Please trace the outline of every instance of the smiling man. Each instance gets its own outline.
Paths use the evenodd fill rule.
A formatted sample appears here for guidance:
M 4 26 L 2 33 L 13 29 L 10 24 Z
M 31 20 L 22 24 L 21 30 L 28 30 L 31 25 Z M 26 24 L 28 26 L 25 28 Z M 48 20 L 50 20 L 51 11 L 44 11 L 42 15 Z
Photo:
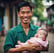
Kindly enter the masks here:
M 34 36 L 36 33 L 39 27 L 37 26 L 32 25 L 30 22 L 31 17 L 33 12 L 32 11 L 32 7 L 29 2 L 24 2 L 26 1 L 19 3 L 17 7 L 18 12 L 17 13 L 20 18 L 21 22 L 20 24 L 9 30 L 6 36 L 6 39 L 4 45 L 4 53 L 21 53 L 19 52 L 23 53 L 22 52 L 27 50 L 28 52 L 33 50 L 37 52 L 35 53 L 40 53 L 40 51 L 44 50 L 48 50 L 48 48 L 43 48 L 42 46 L 37 48 L 36 49 L 34 44 L 30 44 L 29 46 L 25 46 L 22 48 L 15 48 L 15 45 L 17 45 L 17 42 L 20 41 L 24 43 L 25 42 L 32 37 L 34 37 Z M 39 46 L 38 44 L 37 46 Z M 25 53 L 26 53 L 26 52 L 25 51 Z M 33 51 L 33 53 L 34 53 L 34 52 Z
M 19 11 L 18 14 L 21 20 L 21 23 L 27 24 L 27 22 L 28 24 L 30 20 L 32 15 L 32 11 L 31 11 L 29 6 L 25 6 L 27 7 L 23 7 L 20 9 L 20 13 Z

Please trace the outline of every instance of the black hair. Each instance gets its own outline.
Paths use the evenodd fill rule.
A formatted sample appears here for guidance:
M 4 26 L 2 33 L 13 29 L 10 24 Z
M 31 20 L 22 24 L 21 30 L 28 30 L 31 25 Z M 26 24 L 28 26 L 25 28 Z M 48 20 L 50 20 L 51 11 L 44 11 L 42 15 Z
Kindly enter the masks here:
M 17 11 L 19 12 L 21 7 L 27 6 L 31 7 L 30 8 L 32 12 L 32 6 L 29 2 L 25 1 L 21 2 L 17 5 Z

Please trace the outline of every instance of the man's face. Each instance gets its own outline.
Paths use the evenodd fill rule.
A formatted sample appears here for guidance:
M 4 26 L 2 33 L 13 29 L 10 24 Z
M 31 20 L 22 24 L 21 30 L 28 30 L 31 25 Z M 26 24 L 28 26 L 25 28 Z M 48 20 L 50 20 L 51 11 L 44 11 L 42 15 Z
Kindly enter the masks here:
M 19 12 L 18 13 L 19 18 L 20 16 L 21 22 L 22 23 L 26 24 L 29 23 L 30 20 L 32 15 L 32 12 L 29 6 L 24 6 L 26 7 L 21 7 Z

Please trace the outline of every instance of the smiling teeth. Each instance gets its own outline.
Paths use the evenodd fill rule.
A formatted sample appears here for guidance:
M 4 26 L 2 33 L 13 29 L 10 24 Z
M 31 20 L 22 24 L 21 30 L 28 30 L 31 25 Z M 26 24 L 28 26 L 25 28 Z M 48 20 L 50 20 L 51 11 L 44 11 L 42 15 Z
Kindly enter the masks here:
M 24 19 L 27 20 L 27 18 Z

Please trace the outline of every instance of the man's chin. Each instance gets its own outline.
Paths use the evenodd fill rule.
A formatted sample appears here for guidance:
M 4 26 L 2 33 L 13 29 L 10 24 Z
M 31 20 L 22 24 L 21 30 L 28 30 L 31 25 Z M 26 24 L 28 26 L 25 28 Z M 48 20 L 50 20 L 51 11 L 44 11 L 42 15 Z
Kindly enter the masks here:
M 24 24 L 28 24 L 30 22 L 24 22 Z
M 27 22 L 23 24 L 29 24 Z

